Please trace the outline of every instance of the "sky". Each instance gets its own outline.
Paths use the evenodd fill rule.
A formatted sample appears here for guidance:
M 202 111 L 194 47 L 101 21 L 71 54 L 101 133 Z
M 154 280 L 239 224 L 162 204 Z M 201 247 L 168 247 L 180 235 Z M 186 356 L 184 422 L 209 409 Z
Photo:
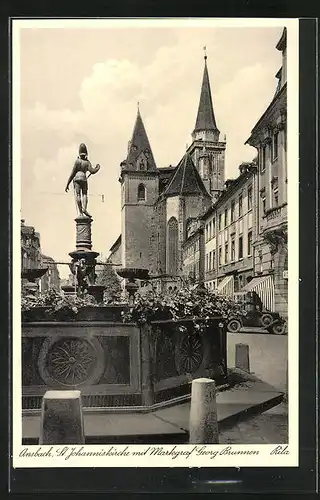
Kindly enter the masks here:
M 70 28 L 20 28 L 20 123 L 21 145 L 21 217 L 40 233 L 42 252 L 58 261 L 70 261 L 68 253 L 75 249 L 75 224 L 76 210 L 72 186 L 67 194 L 64 190 L 81 142 L 87 145 L 90 159 L 93 164 L 99 163 L 102 167 L 97 174 L 90 177 L 88 210 L 93 217 L 92 231 L 93 247 L 105 260 L 111 246 L 120 233 L 121 223 L 119 174 L 121 161 L 125 159 L 136 116 L 138 102 L 157 167 L 176 165 L 191 142 L 191 134 L 195 124 L 204 66 L 203 47 L 206 46 L 208 68 L 216 120 L 222 135 L 226 134 L 226 178 L 237 177 L 240 162 L 252 160 L 256 153 L 254 148 L 244 145 L 253 127 L 272 99 L 276 89 L 276 74 L 281 65 L 281 53 L 275 49 L 282 32 L 282 27 L 257 28 L 187 27 L 165 27 L 151 28 L 146 20 L 144 27 Z M 68 276 L 68 266 L 58 267 L 63 278 Z

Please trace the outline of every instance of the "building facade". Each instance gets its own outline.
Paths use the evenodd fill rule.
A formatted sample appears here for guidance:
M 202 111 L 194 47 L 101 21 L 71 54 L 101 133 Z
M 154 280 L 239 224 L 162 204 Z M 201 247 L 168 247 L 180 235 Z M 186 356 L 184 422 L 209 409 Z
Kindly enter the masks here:
M 22 270 L 28 269 L 32 269 L 41 267 L 42 260 L 41 256 L 40 235 L 33 226 L 27 226 L 24 219 L 22 219 L 20 228 L 21 248 L 21 262 Z
M 232 296 L 234 292 L 241 290 L 253 277 L 253 242 L 255 238 L 254 223 L 254 198 L 257 166 L 253 163 L 244 163 L 239 166 L 240 174 L 238 178 L 226 181 L 226 188 L 214 205 L 202 216 L 205 226 L 205 283 L 206 287 L 219 293 Z
M 287 111 L 286 50 L 286 32 L 285 28 L 276 47 L 282 54 L 282 66 L 276 76 L 278 83 L 275 95 L 271 103 L 255 125 L 247 142 L 249 144 L 257 149 L 259 170 L 258 171 L 256 188 L 258 201 L 256 209 L 255 224 L 256 238 L 254 244 L 254 276 L 269 276 L 274 285 L 274 306 L 276 311 L 286 318 L 288 306 L 288 286 L 287 277 L 288 261 L 287 238 Z
M 197 219 L 189 221 L 187 228 L 187 234 L 186 239 L 182 246 L 184 281 L 190 284 L 200 284 L 204 283 L 205 274 L 204 263 L 204 258 L 203 258 L 205 250 L 204 227 L 202 220 Z
M 39 283 L 40 291 L 55 290 L 60 292 L 60 276 L 58 268 L 53 258 L 47 256 L 42 254 L 41 256 L 42 266 L 43 267 L 48 269 L 47 273 L 41 278 Z
M 25 220 L 22 219 L 20 229 L 21 253 L 21 270 L 23 271 L 41 268 L 48 268 L 47 272 L 39 281 L 39 288 L 41 292 L 50 289 L 60 290 L 60 278 L 58 268 L 56 264 L 52 258 L 44 255 L 41 252 L 40 234 L 35 229 L 33 226 L 28 226 L 25 224 Z

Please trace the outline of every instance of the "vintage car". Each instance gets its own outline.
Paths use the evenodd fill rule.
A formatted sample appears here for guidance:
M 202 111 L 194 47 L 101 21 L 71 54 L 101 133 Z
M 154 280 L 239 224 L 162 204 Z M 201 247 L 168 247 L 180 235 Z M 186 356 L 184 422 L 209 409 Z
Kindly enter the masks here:
M 227 326 L 228 331 L 232 333 L 237 333 L 244 327 L 258 327 L 267 329 L 269 333 L 280 335 L 284 334 L 286 331 L 286 322 L 278 313 L 269 311 L 270 310 L 265 309 L 260 298 L 256 292 L 252 291 L 248 292 L 238 292 L 234 294 L 234 299 L 244 313 L 240 316 L 231 314 L 228 319 Z

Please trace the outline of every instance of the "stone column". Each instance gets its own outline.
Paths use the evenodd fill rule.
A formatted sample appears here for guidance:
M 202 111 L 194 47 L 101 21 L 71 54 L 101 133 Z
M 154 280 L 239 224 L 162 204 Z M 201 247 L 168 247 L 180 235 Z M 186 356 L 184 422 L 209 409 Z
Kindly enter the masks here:
M 189 444 L 217 444 L 219 441 L 219 437 L 217 417 L 216 394 L 215 381 L 207 378 L 200 378 L 192 381 L 190 418 L 189 431 Z
M 241 343 L 236 344 L 235 361 L 235 367 L 244 371 L 250 373 L 249 349 L 249 345 Z
M 80 216 L 75 219 L 76 225 L 76 249 L 86 249 L 91 250 L 92 248 L 91 230 L 92 218 L 84 216 Z
M 49 444 L 53 445 L 60 444 L 85 444 L 83 418 L 80 391 L 72 391 L 64 390 L 62 391 L 47 391 L 44 396 L 42 402 L 40 437 L 39 444 Z

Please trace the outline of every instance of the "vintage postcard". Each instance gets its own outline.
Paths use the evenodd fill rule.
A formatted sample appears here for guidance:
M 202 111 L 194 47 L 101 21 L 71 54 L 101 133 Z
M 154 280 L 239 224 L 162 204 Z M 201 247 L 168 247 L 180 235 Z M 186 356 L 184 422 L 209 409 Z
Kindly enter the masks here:
M 258 467 L 298 466 L 298 339 L 298 157 L 298 19 L 230 19 L 12 19 L 13 241 L 14 300 L 12 372 L 13 388 L 13 466 L 21 468 L 45 467 Z

